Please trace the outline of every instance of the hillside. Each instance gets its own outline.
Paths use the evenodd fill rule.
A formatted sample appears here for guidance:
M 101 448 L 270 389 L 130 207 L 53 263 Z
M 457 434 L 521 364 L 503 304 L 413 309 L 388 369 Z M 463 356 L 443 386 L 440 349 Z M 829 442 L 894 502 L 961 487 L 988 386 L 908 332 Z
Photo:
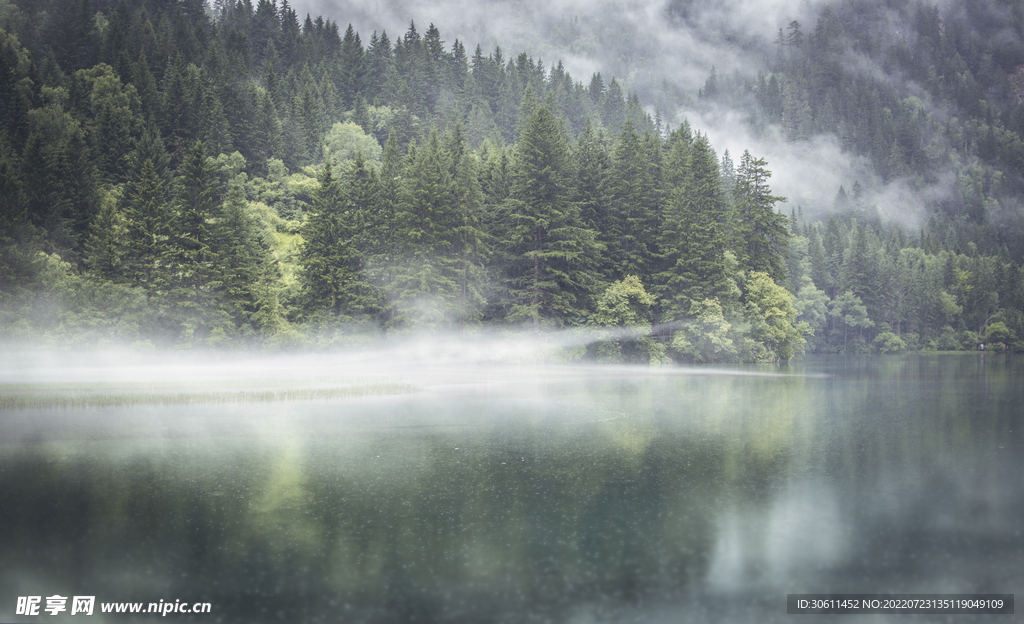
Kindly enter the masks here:
M 1024 334 L 1024 143 L 1024 52 L 1020 6 L 1000 1 L 905 5 L 847 1 L 814 6 L 813 28 L 791 19 L 770 39 L 724 25 L 701 36 L 737 53 L 728 71 L 709 68 L 695 93 L 684 78 L 641 76 L 628 67 L 658 50 L 633 50 L 590 76 L 572 76 L 561 61 L 445 37 L 437 26 L 411 23 L 399 34 L 363 33 L 330 18 L 301 15 L 286 2 L 117 1 L 37 2 L 0 0 L 0 335 L 42 344 L 292 348 L 353 344 L 372 336 L 493 327 L 588 328 L 591 344 L 566 356 L 612 361 L 780 361 L 807 351 L 852 352 L 974 348 L 980 342 L 1011 344 Z M 539 43 L 549 51 L 582 39 L 617 42 L 631 34 L 627 25 L 607 34 L 594 20 L 574 20 Z M 639 48 L 708 26 L 705 10 L 678 1 L 664 7 L 665 30 Z M 811 163 L 830 164 L 831 176 L 816 176 Z

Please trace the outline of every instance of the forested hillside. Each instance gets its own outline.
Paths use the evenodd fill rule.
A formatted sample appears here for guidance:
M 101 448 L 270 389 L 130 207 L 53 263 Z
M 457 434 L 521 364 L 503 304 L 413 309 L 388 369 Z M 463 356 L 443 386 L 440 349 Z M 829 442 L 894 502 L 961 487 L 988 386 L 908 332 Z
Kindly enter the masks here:
M 916 28 L 914 40 L 872 39 L 866 2 L 845 2 L 825 11 L 807 36 L 795 20 L 780 30 L 777 49 L 757 80 L 712 74 L 694 99 L 707 108 L 723 100 L 746 108 L 756 128 L 782 126 L 791 142 L 833 130 L 850 152 L 867 155 L 880 177 L 928 188 L 937 176 L 954 175 L 959 195 L 935 198 L 926 227 L 905 231 L 855 182 L 837 189 L 829 220 L 810 222 L 771 190 L 771 164 L 758 154 L 717 153 L 701 129 L 661 115 L 615 76 L 571 77 L 561 63 L 445 38 L 437 27 L 412 24 L 402 33 L 361 33 L 322 17 L 299 15 L 285 1 L 120 0 L 0 1 L 0 336 L 62 347 L 127 344 L 136 346 L 302 348 L 356 344 L 376 335 L 399 341 L 413 331 L 473 331 L 490 326 L 528 332 L 575 327 L 591 341 L 564 356 L 609 361 L 780 361 L 808 351 L 854 352 L 1001 347 L 1024 336 L 1021 197 L 1024 192 L 1024 58 L 1011 47 L 977 48 L 976 30 L 961 31 L 958 22 L 980 27 L 969 8 L 946 17 L 927 3 L 901 9 Z M 852 39 L 868 58 L 882 58 L 925 88 L 902 94 L 888 78 L 859 73 L 846 62 Z

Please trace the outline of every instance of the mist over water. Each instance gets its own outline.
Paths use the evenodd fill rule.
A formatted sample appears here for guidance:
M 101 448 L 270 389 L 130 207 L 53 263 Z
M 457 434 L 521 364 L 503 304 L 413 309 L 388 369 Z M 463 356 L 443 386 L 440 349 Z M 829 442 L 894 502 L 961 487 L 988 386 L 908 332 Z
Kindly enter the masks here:
M 23 353 L 0 369 L 3 392 L 34 386 L 59 392 L 137 390 L 141 384 L 162 392 L 213 387 L 333 387 L 404 383 L 402 391 L 320 399 L 163 403 L 101 407 L 0 410 L 0 558 L 0 595 L 97 595 L 97 601 L 211 601 L 217 621 L 485 622 L 784 621 L 786 592 L 1013 592 L 1021 588 L 1024 439 L 1021 435 L 1022 368 L 1014 359 L 970 354 L 863 358 L 811 358 L 788 367 L 740 366 L 678 368 L 588 367 L 536 362 L 549 344 L 515 341 L 500 358 L 499 339 L 462 342 L 453 339 L 398 349 L 376 348 L 316 356 L 249 357 L 98 354 L 62 357 Z M 3 621 L 36 621 L 13 615 L 13 601 L 0 602 Z M 924 617 L 876 616 L 877 621 L 928 621 Z

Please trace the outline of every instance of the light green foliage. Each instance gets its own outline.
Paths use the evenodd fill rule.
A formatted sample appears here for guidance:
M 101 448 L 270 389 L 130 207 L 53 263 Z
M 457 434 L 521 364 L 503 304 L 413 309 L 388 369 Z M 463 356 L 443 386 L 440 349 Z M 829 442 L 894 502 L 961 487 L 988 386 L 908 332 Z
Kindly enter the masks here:
M 605 338 L 594 346 L 596 360 L 602 362 L 639 362 L 657 365 L 666 361 L 666 349 L 662 343 L 650 337 L 652 308 L 657 304 L 655 297 L 647 293 L 640 279 L 633 274 L 610 285 L 598 299 L 595 312 L 590 319 L 591 324 L 604 329 L 597 332 Z
M 989 325 L 985 332 L 982 342 L 987 343 L 995 343 L 1010 344 L 1015 341 L 1013 333 L 1003 321 L 997 321 Z
M 963 313 L 963 308 L 957 304 L 957 300 L 956 296 L 949 293 L 944 290 L 939 293 L 939 310 L 943 317 L 948 322 L 953 322 Z
M 878 351 L 887 354 L 894 354 L 906 350 L 907 345 L 901 338 L 890 331 L 880 333 L 874 340 L 873 343 Z
M 755 271 L 750 273 L 746 281 L 747 316 L 750 323 L 750 338 L 763 344 L 768 352 L 768 360 L 786 362 L 803 352 L 805 341 L 802 335 L 811 331 L 808 323 L 796 321 L 796 311 L 793 305 L 793 296 L 784 288 L 773 281 L 766 272 Z
M 238 175 L 244 172 L 247 164 L 245 159 L 240 152 L 236 151 L 230 154 L 219 153 L 216 157 L 211 157 L 209 165 L 225 185 L 236 179 Z
M 651 308 L 655 303 L 655 298 L 646 292 L 643 285 L 638 277 L 630 274 L 621 280 L 615 282 L 608 287 L 597 301 L 596 310 L 591 319 L 592 324 L 600 326 L 650 328 Z
M 324 159 L 330 159 L 333 167 L 340 171 L 346 171 L 350 161 L 356 157 L 357 153 L 361 153 L 366 160 L 379 163 L 381 158 L 382 148 L 375 137 L 367 133 L 358 125 L 352 122 L 334 123 L 324 138 Z
M 806 273 L 801 278 L 801 287 L 794 301 L 794 307 L 797 312 L 798 321 L 805 322 L 811 331 L 807 338 L 809 343 L 813 345 L 818 343 L 818 338 L 826 327 L 828 319 L 828 311 L 829 299 L 825 292 L 817 288 Z
M 120 178 L 126 174 L 130 164 L 128 158 L 136 138 L 140 135 L 143 123 L 140 99 L 134 85 L 124 86 L 112 68 L 104 64 L 100 64 L 88 70 L 80 70 L 73 76 L 78 89 L 89 92 L 88 101 L 81 103 L 87 107 L 91 129 L 94 135 L 97 163 L 100 169 L 110 176 Z
M 698 362 L 712 362 L 733 361 L 739 355 L 733 339 L 728 336 L 733 325 L 726 320 L 722 307 L 716 298 L 693 303 L 690 310 L 691 319 L 683 323 L 682 328 L 674 333 L 670 351 L 681 358 Z
M 833 301 L 829 315 L 844 327 L 844 340 L 843 347 L 844 353 L 848 347 L 850 329 L 856 329 L 860 331 L 874 326 L 874 322 L 869 318 L 867 310 L 860 298 L 851 291 L 846 291 Z
M 3 329 L 8 338 L 31 338 L 44 343 L 93 347 L 112 346 L 127 346 L 144 340 L 152 331 L 154 310 L 143 289 L 88 276 L 79 275 L 71 264 L 63 261 L 56 255 L 40 254 L 43 262 L 39 277 L 42 288 L 36 295 L 20 301 L 26 308 L 21 311 L 22 320 Z

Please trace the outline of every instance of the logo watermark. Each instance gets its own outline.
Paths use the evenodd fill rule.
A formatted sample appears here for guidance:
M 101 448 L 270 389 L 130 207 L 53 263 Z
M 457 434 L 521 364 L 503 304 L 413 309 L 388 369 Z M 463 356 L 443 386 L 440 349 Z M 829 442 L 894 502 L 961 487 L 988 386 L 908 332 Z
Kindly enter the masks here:
M 68 611 L 68 601 L 71 600 L 69 615 L 93 615 L 96 605 L 96 596 L 76 596 L 70 597 L 58 595 L 46 596 L 18 596 L 15 615 L 37 616 L 47 614 L 54 616 Z M 99 612 L 104 613 L 158 613 L 162 616 L 175 613 L 189 614 L 202 613 L 210 613 L 212 608 L 211 603 L 199 602 L 193 603 L 183 602 L 179 599 L 172 601 L 162 599 L 158 602 L 99 602 Z

